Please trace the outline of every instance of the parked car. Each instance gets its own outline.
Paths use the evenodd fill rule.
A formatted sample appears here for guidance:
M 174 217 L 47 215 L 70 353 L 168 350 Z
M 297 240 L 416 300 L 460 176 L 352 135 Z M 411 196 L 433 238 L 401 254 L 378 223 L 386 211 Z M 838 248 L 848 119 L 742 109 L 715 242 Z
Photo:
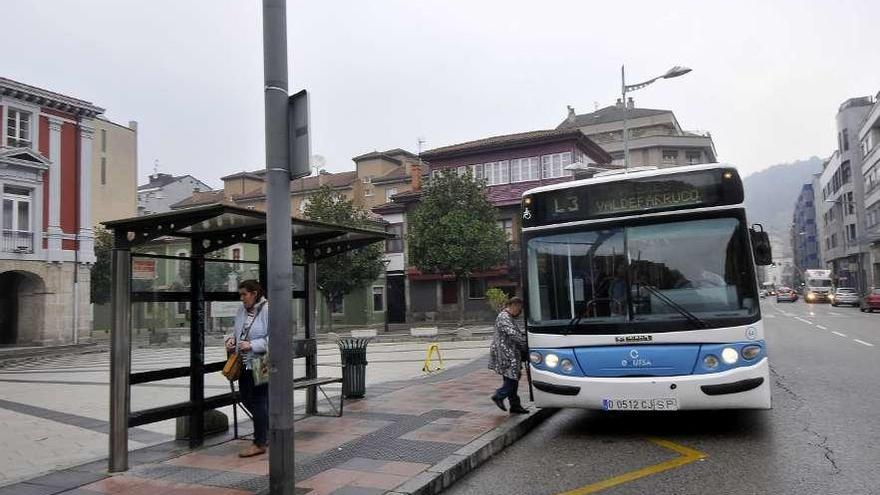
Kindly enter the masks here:
M 767 291 L 762 289 L 762 290 L 759 291 L 759 295 L 761 299 L 763 299 L 767 297 Z
M 797 301 L 798 297 L 796 293 L 792 289 L 785 287 L 780 287 L 776 292 L 776 301 L 779 302 L 785 301 L 789 302 L 793 302 Z
M 855 288 L 839 287 L 830 296 L 831 305 L 835 307 L 841 305 L 845 305 L 860 306 L 860 301 L 859 294 Z
M 871 288 L 862 298 L 860 305 L 860 310 L 863 312 L 872 312 L 875 310 L 880 310 L 880 288 Z

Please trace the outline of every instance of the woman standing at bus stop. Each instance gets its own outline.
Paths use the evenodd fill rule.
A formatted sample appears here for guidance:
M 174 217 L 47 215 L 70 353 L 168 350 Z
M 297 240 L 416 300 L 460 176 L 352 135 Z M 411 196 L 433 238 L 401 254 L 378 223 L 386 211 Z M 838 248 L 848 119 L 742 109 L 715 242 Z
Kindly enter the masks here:
M 239 457 L 252 457 L 266 452 L 268 441 L 268 384 L 255 385 L 252 369 L 254 354 L 265 354 L 268 350 L 268 303 L 263 294 L 263 289 L 256 280 L 244 280 L 239 285 L 239 295 L 243 304 L 236 314 L 233 335 L 226 338 L 226 348 L 229 353 L 237 350 L 241 353 L 243 368 L 238 379 L 242 401 L 253 417 L 254 429 L 254 443 L 239 453 Z
M 527 414 L 528 410 L 522 407 L 520 398 L 517 391 L 522 369 L 523 356 L 528 353 L 526 335 L 518 326 L 515 319 L 522 313 L 523 300 L 518 297 L 512 297 L 507 302 L 505 306 L 496 319 L 494 336 L 490 349 L 490 357 L 489 368 L 502 376 L 503 382 L 501 387 L 491 396 L 491 400 L 502 410 L 507 410 L 504 404 L 504 398 L 508 399 L 510 406 L 510 414 Z

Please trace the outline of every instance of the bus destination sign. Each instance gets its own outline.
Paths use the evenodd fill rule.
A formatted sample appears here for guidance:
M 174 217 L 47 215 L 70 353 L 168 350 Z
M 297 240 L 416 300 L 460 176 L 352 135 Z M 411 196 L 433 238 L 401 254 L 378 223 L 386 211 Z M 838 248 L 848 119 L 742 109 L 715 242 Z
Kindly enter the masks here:
M 588 199 L 586 215 L 593 216 L 614 215 L 631 212 L 699 205 L 705 203 L 706 189 L 693 184 L 681 181 L 664 180 L 662 181 L 623 183 L 613 183 L 604 188 L 595 188 Z
M 525 226 L 621 216 L 644 213 L 676 210 L 701 207 L 737 204 L 743 201 L 742 185 L 734 169 L 720 169 L 704 170 L 591 184 L 539 193 L 527 199 L 523 217 Z

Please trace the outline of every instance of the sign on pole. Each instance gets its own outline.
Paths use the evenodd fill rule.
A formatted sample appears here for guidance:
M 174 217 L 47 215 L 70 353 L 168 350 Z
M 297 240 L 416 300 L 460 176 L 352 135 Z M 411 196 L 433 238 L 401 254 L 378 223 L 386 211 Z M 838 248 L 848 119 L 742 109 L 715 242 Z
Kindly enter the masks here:
M 311 174 L 309 127 L 309 108 L 307 91 L 305 89 L 289 97 L 288 101 L 289 163 L 289 171 L 291 180 L 307 176 Z

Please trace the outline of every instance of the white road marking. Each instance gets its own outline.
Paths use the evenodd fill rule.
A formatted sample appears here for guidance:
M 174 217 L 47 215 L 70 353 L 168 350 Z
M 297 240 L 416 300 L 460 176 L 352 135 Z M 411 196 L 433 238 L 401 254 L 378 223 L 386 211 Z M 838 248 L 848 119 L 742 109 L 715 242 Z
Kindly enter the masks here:
M 777 316 L 770 314 L 766 314 L 768 315 L 764 315 L 768 318 L 774 318 Z
M 847 337 L 847 335 L 837 331 L 832 331 L 833 334 L 843 337 Z
M 829 311 L 828 314 L 834 316 L 840 316 L 840 314 L 835 312 Z
M 874 344 L 857 339 L 853 339 L 854 341 L 864 345 L 866 346 L 873 347 L 874 345 Z
M 820 325 L 816 325 L 817 327 L 818 328 L 822 330 L 827 330 L 827 327 Z
M 795 319 L 805 323 L 812 325 L 814 323 L 810 321 L 796 316 L 793 318 Z

